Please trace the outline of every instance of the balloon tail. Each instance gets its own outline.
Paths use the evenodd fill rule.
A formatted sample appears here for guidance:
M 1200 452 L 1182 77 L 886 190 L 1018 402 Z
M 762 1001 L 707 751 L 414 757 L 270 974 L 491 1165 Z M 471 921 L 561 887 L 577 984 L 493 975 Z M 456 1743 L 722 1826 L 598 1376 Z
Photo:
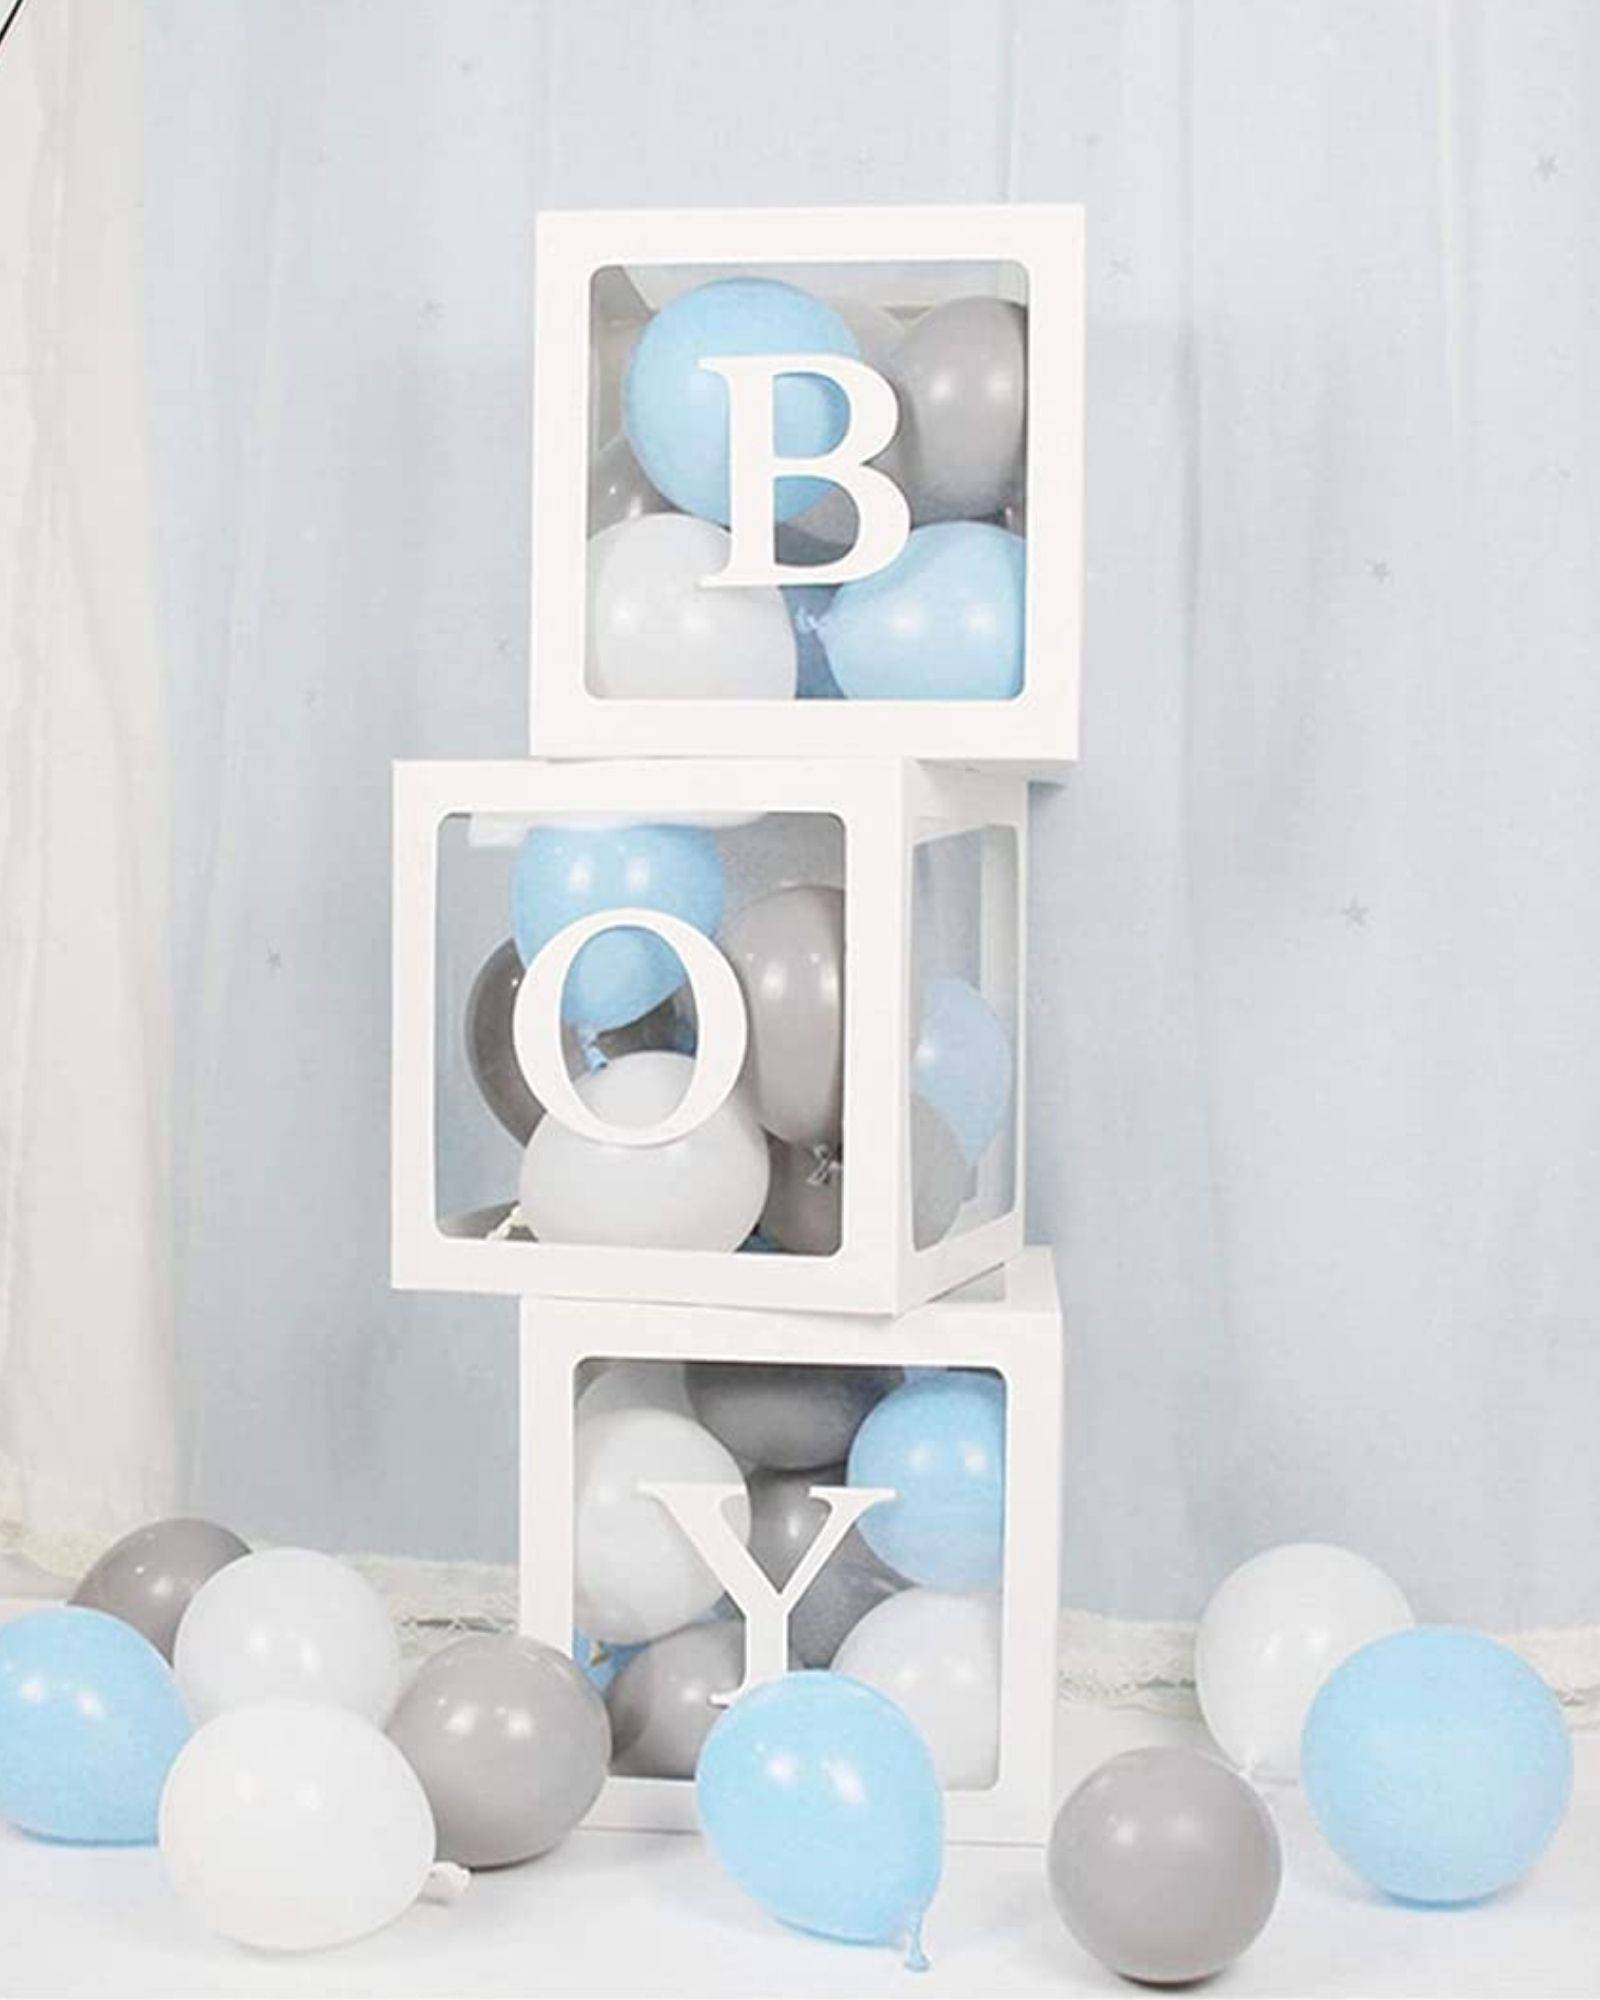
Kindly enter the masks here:
M 838 1156 L 829 1144 L 821 1143 L 810 1148 L 813 1164 L 806 1177 L 806 1185 L 817 1188 L 829 1185 L 839 1174 L 841 1167 Z
M 419 1894 L 421 1900 L 448 1905 L 458 1902 L 465 1893 L 471 1882 L 471 1872 L 461 1865 L 446 1861 L 436 1861 L 429 1870 Z
M 580 1026 L 576 1031 L 580 1054 L 586 1071 L 593 1073 L 606 1067 L 608 1059 L 599 1044 L 598 1031 L 592 1028 Z
M 923 1916 L 920 1912 L 911 1922 L 907 1931 L 904 1964 L 906 1970 L 920 1973 L 930 1969 L 930 1962 L 923 1947 L 922 1938 L 922 1926 Z

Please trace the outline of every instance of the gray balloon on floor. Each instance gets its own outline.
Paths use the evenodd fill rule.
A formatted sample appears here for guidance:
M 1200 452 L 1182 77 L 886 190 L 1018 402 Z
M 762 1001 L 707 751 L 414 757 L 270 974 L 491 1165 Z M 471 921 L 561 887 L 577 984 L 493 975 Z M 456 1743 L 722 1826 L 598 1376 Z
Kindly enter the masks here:
M 904 1379 L 899 1368 L 697 1361 L 687 1365 L 688 1396 L 703 1424 L 735 1455 L 756 1466 L 792 1470 L 835 1464 L 846 1456 L 856 1432 L 869 1410 Z
M 962 519 L 980 520 L 997 514 L 1022 495 L 1025 467 L 1027 317 L 1022 306 L 991 297 L 968 297 L 933 307 L 915 322 L 889 360 L 889 373 L 900 400 L 901 421 L 893 449 L 893 475 L 901 484 L 916 524 Z
M 726 1708 L 711 1698 L 736 1690 L 744 1672 L 744 1629 L 742 1620 L 720 1619 L 689 1626 L 646 1645 L 623 1666 L 605 1693 L 614 1743 L 613 1768 L 620 1775 L 681 1779 L 693 1778 L 703 1742 Z
M 768 1196 L 758 1227 L 783 1250 L 796 1255 L 822 1256 L 834 1254 L 841 1244 L 842 1172 L 838 1159 L 772 1139 L 769 1144 L 771 1167 Z
M 520 1634 L 474 1636 L 455 1642 L 423 1662 L 392 1714 L 387 1732 L 417 1773 L 435 1817 L 439 1859 L 485 1869 L 522 1861 L 552 1848 L 577 1825 L 597 1797 L 606 1776 L 611 1746 L 606 1706 L 581 1669 L 557 1650 Z
M 746 905 L 726 921 L 718 942 L 739 979 L 747 1010 L 750 1037 L 745 1071 L 760 1124 L 774 1137 L 801 1146 L 838 1145 L 842 1123 L 843 1041 L 844 896 L 839 888 L 803 883 L 781 888 Z
M 906 1587 L 905 1581 L 878 1559 L 855 1529 L 851 1529 L 790 1614 L 789 1637 L 792 1660 L 805 1668 L 827 1668 L 847 1634 L 877 1605 Z M 809 1492 L 814 1485 L 847 1485 L 846 1467 L 842 1464 L 801 1472 L 758 1471 L 748 1481 L 751 1509 L 750 1552 L 774 1586 L 782 1589 L 827 1516 L 826 1504 Z
M 173 1517 L 135 1528 L 105 1551 L 79 1581 L 70 1602 L 109 1614 L 136 1628 L 170 1662 L 177 1629 L 193 1595 L 212 1574 L 251 1551 L 248 1544 L 226 1528 L 205 1519 Z
M 1066 1800 L 1056 1819 L 1047 1854 L 1048 1877 L 1059 1912 L 1071 1934 L 1098 1960 L 1127 1978 L 1155 1984 L 1179 1984 L 1211 1976 L 1240 1956 L 1254 1941 L 1272 1913 L 1281 1880 L 1281 1849 L 1275 1825 L 1263 1801 L 1243 1779 L 1214 1759 L 1187 1748 L 1164 1746 L 1129 1750 L 1099 1766 Z

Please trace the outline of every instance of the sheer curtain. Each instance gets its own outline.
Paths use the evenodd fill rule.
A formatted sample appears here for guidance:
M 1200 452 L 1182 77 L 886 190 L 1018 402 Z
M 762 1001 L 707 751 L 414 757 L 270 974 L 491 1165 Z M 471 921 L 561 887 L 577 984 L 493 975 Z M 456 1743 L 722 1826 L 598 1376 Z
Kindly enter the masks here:
M 1095 1685 L 1182 1678 L 1185 1625 L 1226 1567 L 1272 1539 L 1346 1540 L 1392 1568 L 1423 1612 L 1523 1634 L 1565 1687 L 1600 1684 L 1600 1582 L 1590 1552 L 1600 1505 L 1600 1046 L 1589 1023 L 1600 970 L 1600 681 L 1600 493 L 1600 171 L 1589 113 L 1600 81 L 1600 21 L 1583 3 L 1114 4 L 1108 0 L 820 0 L 781 10 L 726 0 L 452 0 L 452 4 L 155 0 L 141 10 L 144 161 L 137 239 L 152 496 L 146 582 L 156 597 L 171 821 L 118 843 L 171 882 L 170 953 L 146 975 L 171 982 L 174 1215 L 146 1188 L 152 1271 L 171 1241 L 182 1424 L 192 1499 L 254 1533 L 439 1562 L 407 1584 L 474 1602 L 512 1552 L 513 1312 L 503 1302 L 394 1298 L 385 1286 L 387 764 L 394 755 L 514 754 L 525 730 L 531 223 L 541 205 L 1082 199 L 1091 218 L 1090 505 L 1085 757 L 1035 808 L 1032 1229 L 1060 1252 L 1072 1332 L 1064 1597 L 1071 1673 Z M 120 812 L 148 813 L 162 786 L 123 754 Z M 31 1180 L 35 1198 L 83 1220 L 107 1199 Z M 95 916 L 139 936 L 122 880 L 101 883 Z M 6 1293 L 6 1411 L 27 1305 Z M 31 1075 L 8 1054 L 6 1116 Z M 71 218 L 48 210 L 34 227 L 60 245 Z M 156 1077 L 130 1043 L 125 1079 Z

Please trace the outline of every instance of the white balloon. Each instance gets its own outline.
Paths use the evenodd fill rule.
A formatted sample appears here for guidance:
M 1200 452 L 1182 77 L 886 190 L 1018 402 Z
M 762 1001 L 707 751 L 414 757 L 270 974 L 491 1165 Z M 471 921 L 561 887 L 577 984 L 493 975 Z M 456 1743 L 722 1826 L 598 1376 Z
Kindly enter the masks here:
M 615 524 L 589 543 L 587 682 L 591 694 L 609 698 L 792 699 L 796 690 L 798 653 L 789 613 L 778 587 L 707 588 L 703 580 L 726 566 L 732 544 L 726 529 L 689 516 L 669 512 Z
M 533 1235 L 544 1242 L 731 1251 L 747 1239 L 765 1205 L 770 1175 L 769 1152 L 745 1085 L 738 1085 L 711 1116 L 683 1137 L 657 1146 L 627 1146 L 579 1136 L 550 1116 L 542 1119 L 528 1142 L 521 1171 L 520 1206 Z M 681 1100 L 693 1069 L 692 1057 L 665 1051 L 634 1051 L 575 1081 L 576 1094 L 596 1116 L 619 1125 L 650 1125 L 664 1119 Z
M 581 1392 L 575 1411 L 579 1422 L 620 1410 L 647 1408 L 668 1410 L 694 1420 L 694 1410 L 688 1394 L 685 1363 L 660 1360 L 623 1359 L 600 1363 L 600 1370 Z
M 724 1511 L 741 1540 L 749 1541 L 750 1508 L 739 1466 L 719 1441 L 695 1420 L 658 1408 L 602 1414 L 578 1423 L 575 1444 L 575 1623 L 591 1639 L 627 1645 L 659 1637 L 695 1620 L 718 1602 L 724 1587 L 660 1499 L 639 1490 L 642 1482 L 693 1482 L 738 1485 L 742 1492 Z
M 216 1572 L 198 1589 L 178 1628 L 172 1667 L 192 1718 L 199 1723 L 244 1704 L 283 1699 L 326 1702 L 383 1724 L 395 1704 L 401 1680 L 397 1635 L 381 1598 L 366 1580 L 344 1564 L 312 1550 L 285 1548 L 250 1554 Z
M 377 1930 L 415 1901 L 435 1860 L 436 1832 L 423 1787 L 397 1747 L 377 1727 L 344 1709 L 315 1703 L 271 1702 L 235 1708 L 205 1724 L 185 1745 L 168 1774 L 159 1809 L 159 1845 L 167 1874 L 178 1895 L 209 1928 L 245 1945 L 277 1950 L 310 1950 L 335 1945 Z
M 1332 1545 L 1301 1543 L 1273 1547 L 1236 1568 L 1212 1596 L 1199 1623 L 1196 1645 L 1196 1682 L 1201 1711 L 1219 1747 L 1246 1775 L 1259 1780 L 1294 1781 L 1299 1775 L 1301 1731 L 1311 1704 L 1331 1672 L 1363 1645 L 1414 1624 L 1413 1614 L 1401 1590 L 1382 1570 L 1352 1551 Z
M 998 1767 L 1000 1720 L 1000 1633 L 998 1596 L 993 1593 L 955 1594 L 917 1587 L 890 1596 L 869 1612 L 848 1634 L 832 1661 L 832 1671 L 867 1683 L 897 1703 L 928 1744 L 941 1783 L 948 1788 L 979 1789 L 994 1784 Z

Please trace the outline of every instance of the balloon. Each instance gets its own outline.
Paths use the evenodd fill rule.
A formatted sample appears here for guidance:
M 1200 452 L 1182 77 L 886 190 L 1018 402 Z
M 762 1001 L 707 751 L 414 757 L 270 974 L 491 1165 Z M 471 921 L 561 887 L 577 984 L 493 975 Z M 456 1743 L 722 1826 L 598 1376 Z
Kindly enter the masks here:
M 717 1858 L 741 1888 L 781 1922 L 851 1942 L 905 1943 L 910 1964 L 919 1964 L 921 1921 L 939 1883 L 942 1861 L 943 1802 L 929 1750 L 900 1710 L 876 1691 L 832 1673 L 802 1672 L 759 1687 L 741 1697 L 714 1727 L 701 1754 L 696 1783 L 700 1822 Z
M 581 1821 L 598 1796 L 606 1776 L 611 1740 L 604 1703 L 581 1669 L 563 1654 L 522 1634 L 495 1634 L 460 1639 L 426 1659 L 401 1697 L 387 1731 L 420 1779 L 437 1828 L 439 1857 L 472 1868 L 496 1867 L 525 1860 L 556 1845 Z
M 971 1170 L 953 1131 L 944 1118 L 920 1097 L 912 1096 L 910 1112 L 913 1220 L 913 1246 L 920 1250 L 942 1241 L 949 1233 L 966 1198 Z
M 1312 1700 L 1335 1667 L 1368 1642 L 1412 1625 L 1412 1612 L 1396 1584 L 1378 1568 L 1348 1549 L 1302 1542 L 1268 1549 L 1235 1569 L 1212 1596 L 1198 1627 L 1195 1658 L 1197 1693 L 1206 1722 L 1222 1751 L 1251 1778 L 1290 1781 L 1298 1776 L 1301 1734 Z
M 844 897 L 840 888 L 797 884 L 777 890 L 737 910 L 727 922 L 721 942 L 743 992 L 750 1029 L 745 1075 L 758 1120 L 777 1138 L 802 1146 L 837 1145 L 842 1130 Z
M 587 1383 L 577 1399 L 576 1414 L 578 1421 L 624 1409 L 651 1408 L 670 1410 L 691 1419 L 694 1414 L 687 1389 L 683 1362 L 627 1359 L 600 1363 L 600 1371 Z
M 738 277 L 711 281 L 673 299 L 648 322 L 630 357 L 624 388 L 625 427 L 638 460 L 659 491 L 686 513 L 726 524 L 729 518 L 729 411 L 726 379 L 700 365 L 705 358 L 766 354 L 829 354 L 858 358 L 858 344 L 836 311 L 791 285 L 769 279 Z M 783 375 L 774 383 L 772 434 L 779 454 L 816 457 L 842 439 L 848 422 L 847 402 L 836 384 L 816 375 Z M 776 518 L 787 521 L 827 495 L 828 483 L 812 478 L 785 477 L 776 482 Z
M 560 931 L 577 918 L 603 910 L 630 907 L 666 912 L 712 936 L 722 921 L 725 888 L 722 860 L 711 833 L 688 826 L 632 825 L 624 827 L 538 826 L 525 835 L 516 863 L 512 890 L 513 926 L 517 949 L 525 965 Z M 564 984 L 562 1019 L 599 1031 L 638 1020 L 684 984 L 685 972 L 673 948 L 653 933 L 626 927 L 594 936 L 577 953 Z
M 650 1643 L 633 1656 L 612 1681 L 606 1696 L 615 1748 L 613 1768 L 618 1774 L 683 1780 L 692 1778 L 706 1737 L 724 1709 L 711 1698 L 738 1688 L 744 1672 L 744 1630 L 742 1620 L 719 1620 L 687 1627 Z
M 848 1455 L 849 1484 L 893 1489 L 899 1498 L 871 1507 L 859 1523 L 862 1537 L 882 1560 L 909 1580 L 945 1591 L 981 1591 L 999 1583 L 1003 1561 L 1005 1497 L 1005 1396 L 999 1378 L 974 1371 L 945 1369 L 908 1381 L 877 1405 L 863 1422 Z
M 820 635 L 819 624 L 834 596 L 833 588 L 817 585 L 789 585 L 782 588 L 795 637 L 797 664 L 796 695 L 801 699 L 841 699 L 842 692 L 833 676 Z
M 689 1393 L 699 1419 L 729 1450 L 761 1467 L 789 1470 L 832 1465 L 844 1457 L 868 1412 L 902 1380 L 899 1368 L 705 1361 L 691 1361 L 686 1368 Z
M 574 1627 L 573 1640 L 573 1659 L 591 1685 L 601 1694 L 605 1693 L 623 1666 L 642 1649 L 639 1645 L 613 1646 L 594 1640 Z
M 588 534 L 592 537 L 619 523 L 665 512 L 667 503 L 642 472 L 625 436 L 620 434 L 593 456 L 589 470 Z
M 740 1495 L 723 1510 L 741 1539 L 748 1539 L 751 1512 L 738 1465 L 718 1441 L 698 1423 L 668 1411 L 634 1409 L 600 1416 L 577 1425 L 575 1455 L 575 1609 L 578 1626 L 595 1640 L 626 1644 L 656 1638 L 696 1619 L 718 1601 L 724 1588 L 660 1500 L 639 1490 L 646 1483 L 714 1482 L 740 1487 Z
M 399 1690 L 400 1660 L 396 1635 L 381 1597 L 356 1571 L 330 1557 L 308 1549 L 280 1548 L 244 1556 L 216 1573 L 199 1588 L 178 1630 L 173 1661 L 178 1684 L 197 1723 L 239 1706 L 278 1699 L 298 1699 L 344 1707 L 380 1725 L 387 1719 Z
M 943 975 L 927 982 L 910 1073 L 913 1092 L 942 1116 L 954 1134 L 969 1165 L 977 1162 L 1003 1127 L 1011 1100 L 1013 1069 L 1012 1043 L 1005 1027 L 983 996 L 965 980 Z
M 996 514 L 1021 497 L 1024 482 L 1027 373 L 1027 318 L 1023 307 L 996 298 L 976 297 L 949 300 L 921 315 L 895 348 L 888 371 L 900 401 L 901 423 L 895 440 L 893 474 L 906 496 L 915 523 L 973 520 Z
M 844 1640 L 833 1661 L 833 1670 L 877 1688 L 904 1712 L 928 1744 L 941 1784 L 948 1788 L 986 1789 L 996 1781 L 1000 1732 L 1000 1615 L 995 1595 L 957 1595 L 913 1587 L 890 1597 L 864 1616 Z
M 834 678 L 848 699 L 1005 700 L 1021 691 L 1024 672 L 1026 543 L 995 524 L 962 521 L 914 529 L 899 557 L 872 575 L 840 586 L 819 627 Z
M 178 1624 L 200 1584 L 224 1565 L 250 1552 L 248 1545 L 228 1529 L 202 1519 L 178 1518 L 156 1521 L 133 1530 L 105 1551 L 81 1578 L 70 1602 L 107 1613 L 133 1626 L 170 1662 Z
M 760 1219 L 760 1230 L 785 1252 L 802 1255 L 832 1255 L 839 1249 L 842 1232 L 842 1177 L 838 1160 L 825 1151 L 770 1141 L 771 1173 L 767 1200 Z
M 168 1770 L 189 1733 L 190 1722 L 170 1669 L 154 1645 L 129 1624 L 95 1608 L 50 1606 L 0 1624 L 0 1816 L 25 1832 L 48 1839 L 83 1844 L 149 1844 L 155 1840 L 158 1800 Z
M 308 1950 L 329 1947 L 370 1933 L 396 1918 L 417 1898 L 435 1858 L 434 1828 L 422 1786 L 398 1749 L 371 1723 L 343 1708 L 313 1702 L 273 1701 L 242 1706 L 213 1719 L 197 1732 L 174 1765 L 160 1804 L 160 1843 L 165 1872 L 178 1895 L 207 1927 L 237 1942 L 269 1950 Z
M 1155 1984 L 1180 1984 L 1208 1977 L 1236 1959 L 1253 1943 L 1272 1913 L 1282 1876 L 1281 1848 L 1272 1818 L 1261 1800 L 1243 1780 L 1217 1761 L 1186 1748 L 1163 1746 L 1129 1750 L 1100 1765 L 1067 1799 L 1056 1818 L 1047 1853 L 1048 1878 L 1061 1919 L 1083 1947 L 1122 1977 Z
M 543 1120 L 527 1146 L 521 1174 L 520 1204 L 529 1227 L 539 1241 L 730 1251 L 738 1248 L 756 1223 L 766 1199 L 770 1170 L 767 1141 L 741 1085 L 701 1124 L 682 1137 L 659 1145 L 633 1146 L 578 1135 L 552 1117 Z M 636 1052 L 576 1082 L 577 1095 L 598 1117 L 622 1126 L 658 1123 L 682 1100 L 694 1059 L 666 1052 Z
M 1302 1777 L 1311 1810 L 1328 1841 L 1358 1876 L 1393 1896 L 1424 1903 L 1459 1903 L 1482 1897 L 1514 1883 L 1532 1867 L 1557 1831 L 1569 1803 L 1574 1759 L 1560 1705 L 1535 1671 L 1507 1648 L 1471 1630 L 1424 1626 L 1377 1639 L 1337 1667 L 1316 1697 L 1307 1719 L 1301 1750 Z
M 871 1610 L 905 1586 L 905 1581 L 880 1562 L 852 1527 L 789 1615 L 790 1657 L 804 1667 L 829 1667 L 846 1634 Z M 811 1495 L 812 1486 L 845 1484 L 844 1465 L 798 1472 L 758 1470 L 748 1480 L 753 1517 L 749 1545 L 752 1556 L 777 1589 L 784 1586 L 827 1515 L 826 1504 Z
M 607 698 L 787 700 L 796 691 L 797 641 L 788 609 L 778 586 L 706 587 L 705 579 L 725 568 L 732 548 L 726 531 L 705 521 L 671 513 L 612 526 L 589 542 L 587 682 L 591 694 Z

